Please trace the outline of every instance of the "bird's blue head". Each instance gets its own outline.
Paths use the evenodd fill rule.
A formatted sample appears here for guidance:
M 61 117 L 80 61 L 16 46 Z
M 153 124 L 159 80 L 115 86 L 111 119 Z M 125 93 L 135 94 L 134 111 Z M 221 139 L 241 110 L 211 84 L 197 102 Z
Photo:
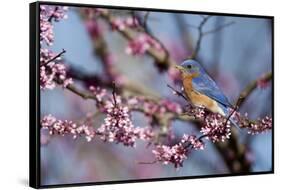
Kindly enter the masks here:
M 175 67 L 179 70 L 180 70 L 182 74 L 189 75 L 197 75 L 201 72 L 201 68 L 202 68 L 200 64 L 197 61 L 193 60 L 189 59 L 191 60 L 187 60 L 185 61 L 180 65 L 176 65 Z

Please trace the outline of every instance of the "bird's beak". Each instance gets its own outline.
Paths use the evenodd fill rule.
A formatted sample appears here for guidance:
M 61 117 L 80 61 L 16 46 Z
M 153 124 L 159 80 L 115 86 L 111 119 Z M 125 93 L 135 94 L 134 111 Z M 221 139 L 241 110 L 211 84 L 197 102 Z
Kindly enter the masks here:
M 180 71 L 182 71 L 182 72 L 186 70 L 181 66 L 179 65 L 174 65 L 174 67 Z

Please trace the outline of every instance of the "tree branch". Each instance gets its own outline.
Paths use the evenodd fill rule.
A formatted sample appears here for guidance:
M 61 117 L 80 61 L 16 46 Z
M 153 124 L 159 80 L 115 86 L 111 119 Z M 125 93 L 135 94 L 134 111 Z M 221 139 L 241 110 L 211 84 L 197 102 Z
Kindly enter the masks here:
M 173 93 L 174 93 L 179 96 L 181 97 L 188 102 L 189 102 L 188 98 L 182 93 L 175 89 L 171 86 L 168 84 L 167 85 L 171 90 L 172 88 Z
M 265 74 L 265 75 L 258 79 L 253 81 L 246 86 L 244 90 L 240 93 L 238 100 L 236 101 L 236 105 L 237 107 L 241 107 L 241 106 L 245 101 L 247 98 L 253 91 L 254 90 L 258 87 L 258 83 L 261 79 L 264 82 L 269 82 L 272 78 L 272 73 L 270 72 L 268 73 Z
M 194 59 L 197 55 L 199 51 L 201 46 L 201 42 L 203 38 L 204 34 L 203 36 L 204 32 L 203 34 L 203 27 L 211 17 L 212 16 L 205 16 L 207 17 L 203 17 L 203 18 L 197 29 L 198 31 L 198 35 L 199 35 L 196 43 L 195 48 L 191 56 L 189 57 L 192 59 Z
M 225 160 L 231 171 L 237 171 L 235 168 L 236 161 L 243 164 L 247 161 L 245 152 L 245 148 L 241 151 L 239 147 L 241 147 L 237 139 L 238 139 L 234 134 L 230 141 L 228 146 L 222 143 L 216 146 Z M 164 51 L 166 49 L 163 45 L 164 52 L 157 51 L 153 48 L 149 48 L 147 52 L 152 57 L 156 60 L 157 65 L 161 65 L 170 66 L 176 64 L 176 62 L 169 58 L 168 53 Z M 203 27 L 210 17 L 211 16 L 205 16 L 202 21 L 198 27 L 199 36 L 196 44 L 195 49 L 191 57 L 192 58 L 196 57 L 200 49 L 201 42 L 204 35 L 215 32 L 225 27 L 226 26 L 221 26 L 216 29 L 203 33 Z M 159 119 L 159 123 L 163 122 L 163 123 L 174 119 L 187 120 L 194 119 L 194 117 L 188 115 L 189 118 L 184 118 L 180 115 L 173 112 L 168 112 L 164 115 L 159 115 L 155 112 L 155 118 Z M 88 92 L 82 90 L 78 88 L 72 84 L 68 84 L 66 88 L 84 99 L 92 99 L 98 102 L 97 98 L 92 94 Z M 238 108 L 245 100 L 249 95 L 258 85 L 258 79 L 246 87 L 246 88 L 241 94 L 238 99 L 236 104 Z M 123 30 L 118 30 L 125 38 L 129 40 L 133 40 L 135 36 L 135 32 L 130 29 L 126 28 Z M 114 18 L 109 12 L 101 12 L 101 17 L 108 22 L 111 23 L 113 22 Z M 229 148 L 235 152 L 235 159 L 229 159 L 229 155 L 225 153 Z M 188 99 L 184 96 L 179 95 L 182 94 L 174 89 L 168 85 L 168 87 L 172 89 L 177 95 L 182 97 L 186 100 Z M 270 73 L 264 77 L 264 80 L 268 81 L 272 78 L 272 74 Z M 66 52 L 61 53 L 53 58 L 46 62 L 51 62 Z M 137 111 L 144 112 L 143 108 L 132 108 L 132 111 Z M 59 85 L 63 82 L 57 79 L 55 80 Z M 149 34 L 151 36 L 157 41 L 161 43 L 158 39 Z M 238 168 L 238 171 L 244 171 L 244 169 Z M 158 101 L 161 99 L 155 99 L 152 101 Z M 251 168 L 245 167 L 247 171 Z M 113 96 L 115 93 L 113 91 Z
M 163 45 L 161 41 L 154 37 L 155 40 L 160 43 L 164 51 L 165 52 L 158 51 L 155 49 L 150 47 L 147 51 L 147 53 L 155 59 L 155 64 L 156 64 L 162 68 L 167 68 L 171 65 L 173 65 L 178 64 L 173 60 L 171 59 L 167 53 L 168 52 L 164 45 Z M 128 28 L 123 29 L 125 30 L 118 30 L 119 33 L 125 38 L 129 40 L 133 40 L 135 36 L 135 35 L 134 31 Z M 109 11 L 105 12 L 101 12 L 100 16 L 106 21 L 111 24 L 114 23 L 114 19 L 115 19 L 113 15 L 111 15 Z M 148 35 L 150 35 L 149 33 Z
M 234 24 L 235 22 L 233 21 L 222 25 L 217 27 L 217 28 L 204 32 L 203 29 L 204 26 L 211 17 L 212 16 L 204 16 L 206 17 L 202 17 L 202 21 L 200 23 L 198 27 L 195 27 L 197 30 L 198 32 L 198 36 L 195 47 L 193 52 L 189 58 L 191 59 L 195 59 L 201 47 L 201 44 L 204 36 L 217 32 L 225 28 Z M 191 26 L 193 29 L 194 27 L 195 26 Z
M 66 53 L 66 50 L 64 49 L 62 49 L 62 51 L 52 58 L 45 62 L 41 64 L 40 65 L 40 66 L 44 66 L 53 61 L 60 57 L 65 53 Z
M 97 100 L 95 96 L 87 92 L 83 91 L 75 86 L 74 84 L 68 84 L 66 87 L 66 89 L 70 90 L 70 91 L 79 96 L 83 98 L 84 99 L 90 99 Z M 62 81 L 58 79 L 54 79 L 56 83 L 60 84 L 60 86 L 63 82 Z
M 236 21 L 232 21 L 221 25 L 214 29 L 208 30 L 210 31 L 203 32 L 204 37 L 205 36 L 219 31 L 225 28 L 226 27 L 230 26 L 236 23 L 234 22 Z

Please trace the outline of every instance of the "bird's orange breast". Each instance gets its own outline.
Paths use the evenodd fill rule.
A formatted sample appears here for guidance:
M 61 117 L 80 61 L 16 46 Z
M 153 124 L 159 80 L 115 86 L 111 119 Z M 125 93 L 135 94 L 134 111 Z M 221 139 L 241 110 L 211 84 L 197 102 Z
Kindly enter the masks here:
M 193 104 L 196 106 L 203 106 L 211 111 L 215 113 L 219 113 L 223 115 L 224 115 L 224 113 L 222 109 L 221 109 L 216 101 L 205 95 L 196 91 L 193 87 L 192 84 L 192 80 L 193 78 L 198 76 L 198 74 L 196 73 L 194 74 L 185 74 L 181 77 L 183 77 L 183 85 L 185 93 Z

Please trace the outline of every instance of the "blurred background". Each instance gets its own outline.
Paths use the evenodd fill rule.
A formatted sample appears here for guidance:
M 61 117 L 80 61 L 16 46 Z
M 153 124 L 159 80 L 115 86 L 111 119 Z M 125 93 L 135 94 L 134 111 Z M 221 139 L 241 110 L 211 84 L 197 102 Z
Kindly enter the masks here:
M 194 151 L 185 162 L 183 167 L 176 170 L 172 165 L 152 164 L 140 164 L 136 162 L 152 160 L 153 156 L 150 147 L 146 148 L 146 143 L 138 141 L 136 148 L 126 147 L 112 143 L 105 143 L 98 139 L 88 142 L 83 138 L 73 140 L 71 136 L 48 136 L 46 131 L 42 131 L 41 140 L 41 179 L 42 185 L 138 179 L 157 178 L 183 176 L 193 176 L 219 174 L 226 174 L 230 173 L 225 162 L 212 143 L 208 143 L 204 151 Z M 230 101 L 233 104 L 246 85 L 272 70 L 271 62 L 272 54 L 271 20 L 262 18 L 254 18 L 223 16 L 212 16 L 204 26 L 204 31 L 211 31 L 222 26 L 228 26 L 204 36 L 197 58 L 218 84 Z M 68 52 L 63 56 L 68 67 L 84 75 L 90 75 L 103 74 L 102 62 L 93 50 L 94 43 L 90 36 L 85 23 L 81 15 L 79 8 L 69 7 L 67 19 L 54 24 L 55 43 L 49 48 L 56 52 L 60 52 L 63 48 Z M 102 24 L 104 37 L 112 56 L 114 66 L 120 75 L 147 88 L 152 94 L 180 102 L 179 98 L 173 95 L 166 85 L 174 82 L 169 72 L 160 72 L 154 65 L 154 60 L 148 56 L 134 56 L 126 54 L 125 50 L 128 43 L 118 32 L 112 32 L 106 24 Z M 202 15 L 155 12 L 150 12 L 147 22 L 147 27 L 165 46 L 173 59 L 180 63 L 190 55 L 198 40 L 198 32 L 196 28 L 202 20 Z M 41 116 L 52 114 L 58 118 L 76 121 L 95 111 L 95 104 L 61 88 L 50 90 L 41 91 Z M 272 136 L 271 132 L 254 136 L 248 135 L 246 131 L 239 131 L 239 142 L 247 147 L 247 157 L 251 164 L 251 172 L 268 171 L 272 169 Z M 272 89 L 270 84 L 267 88 L 257 88 L 248 98 L 239 111 L 243 114 L 248 113 L 249 117 L 254 119 L 268 115 L 272 116 Z M 196 132 L 195 128 L 186 123 L 176 121 L 171 124 L 174 135 L 179 137 L 185 132 Z M 143 116 L 134 113 L 133 118 L 135 126 L 146 126 Z M 119 17 L 128 17 L 126 11 L 113 10 L 113 14 Z M 97 128 L 103 121 L 103 115 L 94 118 L 94 124 Z M 74 80 L 76 84 L 83 86 L 83 82 Z M 139 12 L 141 16 L 146 12 Z

